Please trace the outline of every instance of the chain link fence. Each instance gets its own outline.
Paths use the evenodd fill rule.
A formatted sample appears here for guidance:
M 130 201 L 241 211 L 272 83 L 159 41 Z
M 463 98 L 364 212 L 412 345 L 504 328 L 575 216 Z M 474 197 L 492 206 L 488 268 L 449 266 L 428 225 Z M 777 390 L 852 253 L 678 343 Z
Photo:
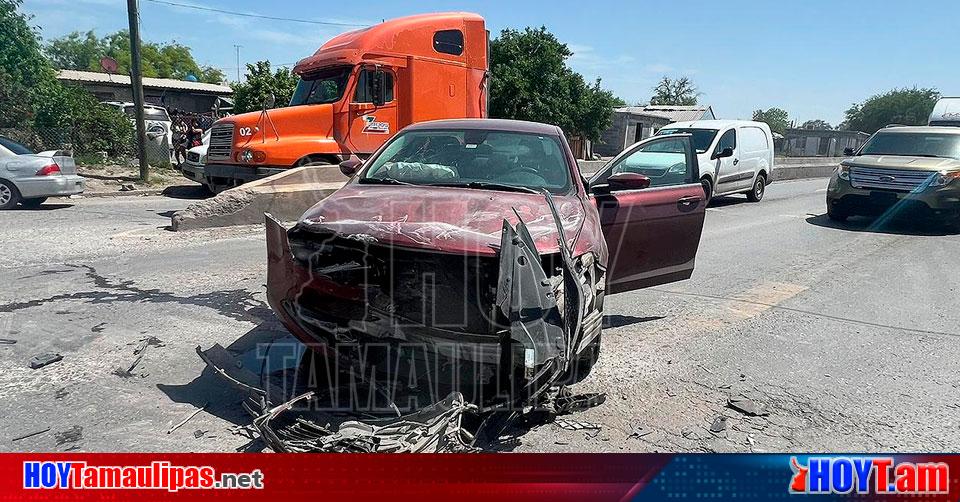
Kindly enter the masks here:
M 52 150 L 69 151 L 80 165 L 124 165 L 137 164 L 136 134 L 131 135 L 131 139 L 121 144 L 87 141 L 80 137 L 81 132 L 71 127 L 54 128 L 0 128 L 0 135 L 23 145 L 36 152 Z M 173 162 L 173 151 L 171 144 L 175 139 L 166 127 L 154 127 L 148 129 L 145 144 L 148 164 L 155 167 L 169 167 Z

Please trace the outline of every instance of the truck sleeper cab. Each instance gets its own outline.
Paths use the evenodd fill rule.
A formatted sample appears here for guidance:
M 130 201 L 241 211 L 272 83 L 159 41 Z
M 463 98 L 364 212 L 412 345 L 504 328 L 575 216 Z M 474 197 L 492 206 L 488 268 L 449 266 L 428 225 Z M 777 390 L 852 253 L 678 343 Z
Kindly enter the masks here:
M 371 27 L 338 35 L 326 43 L 313 55 L 298 62 L 294 69 L 300 80 L 288 107 L 242 114 L 222 119 L 212 127 L 205 174 L 208 185 L 215 189 L 223 189 L 299 166 L 335 164 L 352 156 L 366 158 L 403 127 L 412 123 L 445 118 L 484 118 L 487 110 L 488 35 L 482 16 L 466 13 L 442 13 L 412 16 L 388 21 Z M 329 178 L 317 181 L 336 181 L 344 179 L 336 167 L 330 167 Z

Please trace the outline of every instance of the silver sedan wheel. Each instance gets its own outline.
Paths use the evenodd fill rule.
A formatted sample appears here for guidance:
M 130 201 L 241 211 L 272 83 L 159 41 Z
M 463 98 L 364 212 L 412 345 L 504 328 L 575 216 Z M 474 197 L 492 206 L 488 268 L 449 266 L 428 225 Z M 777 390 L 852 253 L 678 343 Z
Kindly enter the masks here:
M 0 183 L 0 206 L 4 206 L 10 203 L 11 199 L 13 198 L 13 194 L 10 188 L 6 184 Z

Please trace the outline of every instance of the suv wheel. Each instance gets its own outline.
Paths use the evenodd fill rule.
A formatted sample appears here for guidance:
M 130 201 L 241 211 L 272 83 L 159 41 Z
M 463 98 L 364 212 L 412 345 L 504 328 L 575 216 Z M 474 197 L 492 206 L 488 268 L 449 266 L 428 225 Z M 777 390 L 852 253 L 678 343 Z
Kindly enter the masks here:
M 751 191 L 747 193 L 747 197 L 749 201 L 754 202 L 759 202 L 763 197 L 765 192 L 766 178 L 762 175 L 758 175 Z

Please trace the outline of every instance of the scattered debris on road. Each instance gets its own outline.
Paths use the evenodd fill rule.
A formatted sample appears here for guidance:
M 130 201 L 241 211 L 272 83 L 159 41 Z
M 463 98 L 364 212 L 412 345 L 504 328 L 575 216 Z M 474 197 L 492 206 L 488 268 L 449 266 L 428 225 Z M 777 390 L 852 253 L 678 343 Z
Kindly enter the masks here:
M 61 388 L 57 389 L 54 394 L 54 399 L 59 400 L 69 395 L 69 391 L 66 390 L 66 386 Z
M 31 369 L 38 369 L 57 362 L 63 359 L 63 355 L 56 353 L 43 353 L 30 358 L 29 365 Z
M 83 428 L 79 425 L 75 425 L 65 431 L 54 434 L 57 447 L 58 446 L 69 443 L 75 443 L 83 439 L 82 432 Z
M 136 357 L 127 369 L 120 367 L 115 368 L 111 373 L 122 378 L 128 378 L 133 376 L 133 370 L 140 364 L 146 353 L 147 348 L 151 346 L 160 347 L 164 346 L 162 341 L 155 337 L 151 336 L 142 340 L 136 348 L 135 348 L 133 353 Z
M 723 416 L 719 416 L 714 419 L 711 425 L 709 430 L 714 433 L 719 433 L 724 431 L 727 427 L 727 417 Z
M 730 397 L 728 400 L 727 406 L 748 416 L 765 416 L 770 414 L 769 410 L 766 404 L 760 403 L 744 396 Z
M 167 434 L 171 434 L 173 432 L 184 425 L 194 417 L 201 412 L 204 411 L 209 404 L 209 401 L 201 407 L 197 409 L 184 419 L 180 422 L 171 427 L 167 432 Z
M 12 339 L 0 338 L 0 345 L 12 345 L 17 343 L 17 340 Z
M 27 433 L 12 439 L 13 442 L 21 440 L 42 434 L 47 432 L 51 430 L 50 426 L 46 428 Z
M 553 423 L 559 428 L 565 430 L 577 431 L 582 430 L 597 430 L 601 429 L 601 425 L 593 423 L 562 418 L 557 418 Z

